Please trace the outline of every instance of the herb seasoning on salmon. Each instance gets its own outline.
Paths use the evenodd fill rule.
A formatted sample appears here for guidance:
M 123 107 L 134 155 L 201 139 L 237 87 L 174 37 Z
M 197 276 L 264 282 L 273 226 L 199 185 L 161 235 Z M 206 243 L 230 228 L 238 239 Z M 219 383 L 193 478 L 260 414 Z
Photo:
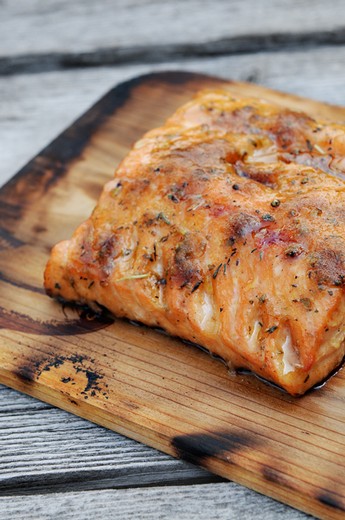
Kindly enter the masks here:
M 173 335 L 198 343 L 236 367 L 249 369 L 298 396 L 327 376 L 343 360 L 345 345 L 345 126 L 316 121 L 308 116 L 261 100 L 235 97 L 224 90 L 201 91 L 191 102 L 182 107 L 160 128 L 148 132 L 134 147 L 118 168 L 114 179 L 107 183 L 92 216 L 75 231 L 73 238 L 55 245 L 45 271 L 45 288 L 50 296 L 93 306 L 99 303 L 117 316 L 139 321 L 150 326 L 161 327 Z

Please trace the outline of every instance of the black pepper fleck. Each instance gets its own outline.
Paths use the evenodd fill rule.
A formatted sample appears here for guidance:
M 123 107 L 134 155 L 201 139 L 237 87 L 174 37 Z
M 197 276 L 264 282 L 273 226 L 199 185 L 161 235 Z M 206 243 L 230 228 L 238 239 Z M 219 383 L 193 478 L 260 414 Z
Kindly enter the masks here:
M 195 292 L 199 287 L 201 285 L 202 281 L 198 281 L 193 287 L 191 291 L 191 293 Z
M 265 214 L 261 216 L 262 220 L 267 221 L 274 222 L 275 220 L 273 216 L 269 214 Z
M 275 199 L 271 202 L 271 206 L 275 208 L 276 206 L 277 208 L 280 204 L 280 200 L 279 199 Z
M 271 334 L 279 327 L 276 325 L 274 325 L 264 331 L 266 332 L 270 334 Z
M 310 152 L 313 151 L 313 146 L 311 142 L 309 142 L 311 141 L 307 139 L 306 142 L 307 147 Z

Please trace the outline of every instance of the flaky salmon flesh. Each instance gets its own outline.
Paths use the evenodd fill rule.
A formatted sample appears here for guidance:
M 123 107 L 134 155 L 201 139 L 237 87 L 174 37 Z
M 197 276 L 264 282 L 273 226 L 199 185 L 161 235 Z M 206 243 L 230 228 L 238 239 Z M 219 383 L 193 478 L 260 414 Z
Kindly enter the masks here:
M 327 376 L 343 360 L 345 345 L 345 126 L 317 121 L 308 116 L 258 99 L 239 98 L 222 89 L 202 91 L 190 102 L 183 106 L 161 127 L 150 131 L 138 141 L 107 184 L 90 218 L 79 226 L 71 239 L 58 243 L 53 249 L 45 273 L 45 289 L 50 296 L 91 306 L 98 304 L 115 315 L 165 329 L 168 333 L 201 345 L 221 357 L 233 367 L 248 369 L 295 395 L 301 394 Z

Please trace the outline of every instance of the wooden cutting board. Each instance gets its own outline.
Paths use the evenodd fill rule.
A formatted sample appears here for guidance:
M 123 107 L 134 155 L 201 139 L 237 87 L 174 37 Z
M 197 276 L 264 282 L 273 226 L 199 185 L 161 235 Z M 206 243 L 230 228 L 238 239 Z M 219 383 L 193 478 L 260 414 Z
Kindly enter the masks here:
M 345 108 L 336 107 L 276 92 L 251 84 L 224 82 L 216 78 L 191 73 L 171 72 L 144 76 L 117 86 L 19 172 L 0 192 L 0 271 L 0 382 L 159 449 L 176 457 L 180 457 L 321 518 L 338 519 L 345 517 L 345 371 L 340 371 L 324 386 L 300 398 L 294 398 L 258 380 L 254 376 L 228 374 L 225 366 L 201 350 L 158 332 L 120 320 L 102 319 L 64 307 L 48 298 L 42 289 L 42 273 L 52 245 L 57 241 L 69 237 L 75 228 L 92 211 L 103 185 L 134 142 L 147 130 L 163 123 L 164 119 L 201 88 L 221 85 L 235 93 L 266 98 L 296 109 L 302 109 L 314 116 L 345 122 Z

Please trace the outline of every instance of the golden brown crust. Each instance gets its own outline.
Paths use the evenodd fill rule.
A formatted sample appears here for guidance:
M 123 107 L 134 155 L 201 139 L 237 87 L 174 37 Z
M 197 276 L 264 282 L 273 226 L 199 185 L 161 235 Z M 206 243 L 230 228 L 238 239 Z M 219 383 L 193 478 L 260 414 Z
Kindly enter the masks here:
M 51 295 L 89 303 L 95 301 L 111 310 L 115 314 L 165 328 L 168 332 L 201 344 L 236 366 L 246 367 L 275 382 L 294 394 L 302 393 L 329 373 L 344 355 L 345 215 L 345 127 L 315 121 L 308 116 L 253 99 L 238 99 L 221 90 L 200 92 L 194 100 L 178 110 L 165 125 L 146 134 L 136 145 L 117 170 L 115 178 L 106 185 L 100 200 L 89 220 L 78 228 L 72 239 L 55 246 L 45 274 L 45 287 Z

